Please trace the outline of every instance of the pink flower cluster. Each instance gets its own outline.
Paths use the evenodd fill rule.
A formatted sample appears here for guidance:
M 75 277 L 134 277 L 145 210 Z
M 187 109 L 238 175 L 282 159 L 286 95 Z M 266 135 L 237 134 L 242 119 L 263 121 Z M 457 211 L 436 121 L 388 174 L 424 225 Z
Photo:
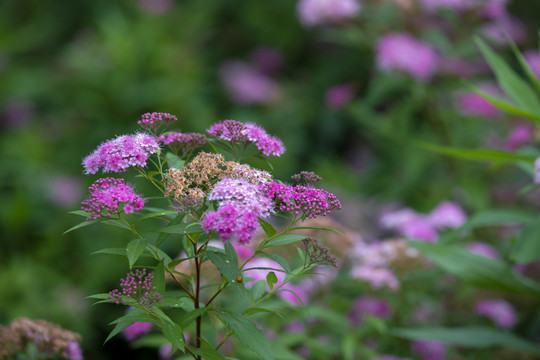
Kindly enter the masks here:
M 492 320 L 498 326 L 505 329 L 510 329 L 515 325 L 516 319 L 516 313 L 512 305 L 504 300 L 501 299 L 497 300 L 482 300 L 478 302 L 475 306 L 475 313 L 482 316 L 485 316 Z
M 355 17 L 361 11 L 361 6 L 357 0 L 300 0 L 297 5 L 297 12 L 301 23 L 305 26 L 310 27 L 320 25 L 327 23 L 338 23 Z
M 393 32 L 385 35 L 379 39 L 377 46 L 376 64 L 379 69 L 383 71 L 396 70 L 402 71 L 409 74 L 416 79 L 422 81 L 428 81 L 434 74 L 438 68 L 439 57 L 431 46 L 414 38 L 410 34 Z
M 252 239 L 254 234 L 258 227 L 257 217 L 266 218 L 272 213 L 272 202 L 259 190 L 257 185 L 252 184 L 243 179 L 235 179 L 225 178 L 217 183 L 208 197 L 208 199 L 218 201 L 218 209 L 207 213 L 203 219 L 201 225 L 206 232 L 213 230 L 218 232 L 222 240 L 226 241 L 236 237 L 240 243 L 248 243 Z
M 328 89 L 325 95 L 326 106 L 332 109 L 338 109 L 344 106 L 350 102 L 354 95 L 356 91 L 356 87 L 352 84 L 339 84 L 341 85 L 336 85 Z
M 389 267 L 391 263 L 395 258 L 397 254 L 393 245 L 389 242 L 380 242 L 369 244 L 361 241 L 355 245 L 351 252 L 352 259 L 354 263 L 351 272 L 351 278 L 368 283 L 372 288 L 377 290 L 385 287 L 393 291 L 397 291 L 400 287 L 400 283 L 397 277 Z
M 138 133 L 134 135 L 124 135 L 103 143 L 91 154 L 83 160 L 83 164 L 86 174 L 95 174 L 101 167 L 104 173 L 111 172 L 119 173 L 124 172 L 131 166 L 139 166 L 144 167 L 150 155 L 158 151 L 159 147 L 156 137 L 143 133 Z
M 174 152 L 178 154 L 181 150 L 185 152 L 190 152 L 198 148 L 203 146 L 208 143 L 208 139 L 203 134 L 193 133 L 169 132 L 159 136 L 158 142 L 164 145 L 168 145 Z
M 268 104 L 276 102 L 280 96 L 280 89 L 277 83 L 267 75 L 263 73 L 251 64 L 239 61 L 231 61 L 224 64 L 220 70 L 220 76 L 223 84 L 232 100 L 239 104 Z
M 124 203 L 123 210 L 126 214 L 132 213 L 136 210 L 140 210 L 144 206 L 144 202 L 142 198 L 134 192 L 133 188 L 125 183 L 124 179 L 108 178 L 99 179 L 89 187 L 90 198 L 82 202 L 81 210 L 88 212 L 91 216 L 86 220 L 94 220 L 101 217 L 103 211 L 106 211 L 108 216 L 119 213 L 119 207 L 120 203 Z
M 154 277 L 152 273 L 147 273 L 146 269 L 140 270 L 137 269 L 135 272 L 129 272 L 125 279 L 121 279 L 121 284 L 122 291 L 116 289 L 110 292 L 108 298 L 110 302 L 118 304 L 122 303 L 126 304 L 127 300 L 123 298 L 124 296 L 135 300 L 141 305 L 151 307 L 153 304 L 162 302 L 163 298 L 162 295 L 156 292 L 156 287 L 151 284 Z
M 531 127 L 527 125 L 518 125 L 511 130 L 509 135 L 507 139 L 506 148 L 509 151 L 514 151 L 528 142 L 533 138 L 533 131 Z
M 422 9 L 429 12 L 433 12 L 443 8 L 452 10 L 457 11 L 465 11 L 478 6 L 475 1 L 465 0 L 422 0 L 420 1 Z
M 294 212 L 296 216 L 302 213 L 302 218 L 314 218 L 318 216 L 324 216 L 328 215 L 330 211 L 341 209 L 341 204 L 334 194 L 327 191 L 309 186 L 299 185 L 294 186 L 287 184 L 280 184 L 276 182 L 261 185 L 261 189 L 269 199 L 273 199 L 277 208 L 282 212 Z
M 490 245 L 486 243 L 475 241 L 473 242 L 468 243 L 464 246 L 471 252 L 484 257 L 492 259 L 498 259 L 499 257 L 499 253 Z
M 386 320 L 390 319 L 392 315 L 392 309 L 388 303 L 385 300 L 374 297 L 368 296 L 364 296 L 359 298 L 355 301 L 349 314 L 349 318 L 350 322 L 354 325 L 358 325 L 363 323 L 363 317 L 365 314 L 370 315 Z
M 275 156 L 280 156 L 285 152 L 285 148 L 281 140 L 274 136 L 269 135 L 262 127 L 249 123 L 244 123 L 234 120 L 226 120 L 213 124 L 208 130 L 209 134 L 219 139 L 234 143 L 239 142 L 253 142 L 261 152 L 266 156 L 274 155 Z
M 163 130 L 172 124 L 172 123 L 177 121 L 177 117 L 168 113 L 152 112 L 154 113 L 146 113 L 142 115 L 141 120 L 137 121 L 139 125 L 146 130 L 153 132 L 155 134 L 161 129 Z
M 469 92 L 461 92 L 455 96 L 455 105 L 457 109 L 461 114 L 479 116 L 488 119 L 496 118 L 499 114 L 499 110 L 477 93 L 473 91 Z M 485 82 L 478 85 L 479 89 L 491 95 L 498 97 L 502 97 L 503 95 L 502 91 L 496 84 L 489 82 Z
M 437 241 L 439 235 L 437 230 L 445 228 L 457 228 L 464 224 L 466 220 L 466 215 L 459 205 L 448 201 L 440 203 L 430 214 L 420 214 L 408 208 L 387 212 L 381 216 L 380 222 L 383 227 L 397 230 L 400 235 L 416 240 L 428 242 L 433 242 Z

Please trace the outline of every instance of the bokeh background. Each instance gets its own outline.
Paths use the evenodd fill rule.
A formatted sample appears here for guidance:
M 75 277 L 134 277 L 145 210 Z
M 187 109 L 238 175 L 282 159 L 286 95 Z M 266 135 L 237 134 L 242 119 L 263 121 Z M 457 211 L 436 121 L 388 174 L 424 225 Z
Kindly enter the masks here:
M 526 120 L 508 117 L 471 95 L 469 85 L 493 87 L 494 78 L 473 40 L 479 35 L 503 56 L 512 53 L 500 31 L 506 31 L 523 51 L 537 51 L 540 2 L 527 0 L 500 1 L 491 14 L 480 0 L 469 7 L 446 2 L 403 0 L 358 0 L 359 8 L 339 14 L 337 0 L 328 8 L 303 9 L 297 0 L 250 1 L 236 0 L 201 1 L 181 0 L 47 0 L 2 0 L 0 6 L 0 322 L 4 325 L 19 317 L 46 319 L 81 334 L 86 359 L 113 359 L 121 353 L 137 359 L 152 358 L 154 351 L 132 348 L 121 336 L 101 346 L 110 329 L 106 324 L 124 311 L 112 305 L 92 306 L 86 296 L 115 288 L 128 265 L 125 259 L 89 254 L 104 247 L 125 246 L 126 235 L 113 229 L 93 228 L 62 234 L 80 219 L 67 212 L 78 209 L 95 177 L 84 175 L 80 161 L 104 140 L 138 130 L 136 122 L 144 112 L 160 111 L 177 115 L 179 130 L 203 132 L 213 123 L 227 118 L 256 123 L 282 139 L 288 149 L 284 156 L 272 160 L 276 177 L 286 180 L 300 170 L 313 170 L 323 177 L 323 184 L 343 198 L 344 208 L 335 218 L 339 223 L 369 239 L 381 238 L 385 232 L 374 224 L 381 209 L 398 204 L 425 214 L 445 199 L 457 202 L 469 213 L 501 205 L 538 209 L 538 196 L 517 197 L 518 190 L 532 181 L 527 172 L 446 158 L 414 145 L 416 140 L 448 146 L 499 148 L 512 151 L 535 137 Z M 432 52 L 412 51 L 404 45 L 398 52 L 410 69 L 392 70 L 384 64 L 381 39 L 391 33 L 403 33 L 427 45 Z M 510 135 L 521 126 L 524 141 L 514 143 Z

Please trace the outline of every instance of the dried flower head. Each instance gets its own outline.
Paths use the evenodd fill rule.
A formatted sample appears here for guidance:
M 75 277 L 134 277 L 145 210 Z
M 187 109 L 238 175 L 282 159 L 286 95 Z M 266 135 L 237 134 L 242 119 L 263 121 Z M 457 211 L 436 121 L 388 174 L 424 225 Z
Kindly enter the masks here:
M 197 149 L 207 144 L 208 140 L 205 135 L 198 133 L 188 133 L 174 132 L 170 132 L 162 135 L 158 137 L 158 142 L 169 147 L 176 155 L 182 153 L 183 155 L 188 154 Z
M 303 181 L 309 186 L 311 186 L 318 182 L 322 180 L 322 178 L 313 172 L 303 171 L 300 172 L 300 173 L 292 175 L 291 178 L 297 182 L 299 184 Z
M 89 187 L 90 198 L 82 202 L 81 210 L 88 212 L 91 216 L 86 220 L 95 220 L 102 216 L 104 210 L 108 216 L 116 214 L 123 210 L 127 214 L 132 213 L 136 210 L 140 210 L 144 206 L 144 202 L 140 196 L 135 193 L 132 187 L 126 184 L 122 178 L 117 179 L 113 178 L 102 178 L 97 180 L 94 184 Z M 124 204 L 123 208 L 119 209 L 120 203 Z
M 177 121 L 177 117 L 168 113 L 153 112 L 151 113 L 146 113 L 142 115 L 141 120 L 138 121 L 138 124 L 143 128 L 157 135 L 158 133 L 163 131 L 174 122 Z
M 336 258 L 330 251 L 327 247 L 323 245 L 315 239 L 311 238 L 307 238 L 302 240 L 305 250 L 309 264 L 323 265 L 327 265 L 337 267 L 337 263 Z
M 30 341 L 34 343 L 39 351 L 45 352 L 51 354 L 59 353 L 68 358 L 74 360 L 82 359 L 82 354 L 73 351 L 74 347 L 78 348 L 78 344 L 81 339 L 80 335 L 64 329 L 59 326 L 44 320 L 31 320 L 24 317 L 13 322 L 9 327 L 13 332 L 18 333 L 23 342 Z
M 156 291 L 156 287 L 151 284 L 154 277 L 152 273 L 147 273 L 146 269 L 141 270 L 137 270 L 128 273 L 125 279 L 121 279 L 121 284 L 122 291 L 116 289 L 109 292 L 109 301 L 118 304 L 122 303 L 127 304 L 127 298 L 133 299 L 141 305 L 149 307 L 156 303 L 159 303 L 163 301 L 163 296 Z
M 15 355 L 18 352 L 23 350 L 23 340 L 20 333 L 16 331 L 9 327 L 0 326 L 0 344 L 2 345 L 0 348 L 0 359 L 4 359 L 11 355 Z
M 124 172 L 131 166 L 139 166 L 144 167 L 150 155 L 155 153 L 159 150 L 159 146 L 155 137 L 145 133 L 138 133 L 134 135 L 124 135 L 103 143 L 91 154 L 83 159 L 83 164 L 86 174 L 94 174 L 101 168 L 104 173 L 113 172 L 119 173 Z

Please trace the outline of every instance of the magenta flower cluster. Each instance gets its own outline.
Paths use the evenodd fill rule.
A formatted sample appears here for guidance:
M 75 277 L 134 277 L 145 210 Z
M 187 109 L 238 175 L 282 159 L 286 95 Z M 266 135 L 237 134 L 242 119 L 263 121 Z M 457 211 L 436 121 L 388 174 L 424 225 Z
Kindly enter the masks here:
M 252 238 L 258 226 L 257 218 L 267 218 L 272 212 L 272 202 L 259 190 L 257 185 L 252 184 L 243 179 L 237 179 L 225 178 L 217 183 L 207 198 L 218 202 L 218 209 L 207 213 L 203 219 L 201 224 L 203 228 L 207 233 L 213 230 L 218 232 L 222 240 L 226 241 L 235 238 L 241 243 L 248 243 Z
M 298 185 L 294 186 L 287 184 L 281 184 L 274 182 L 261 185 L 261 189 L 267 197 L 273 200 L 277 209 L 282 212 L 294 212 L 296 216 L 302 214 L 302 218 L 314 218 L 318 216 L 327 216 L 331 210 L 341 209 L 341 204 L 335 195 L 325 190 L 303 185 Z
M 164 129 L 170 125 L 174 122 L 177 121 L 177 117 L 168 113 L 154 112 L 150 113 L 142 114 L 141 120 L 138 121 L 138 124 L 143 128 L 154 133 L 158 133 L 159 129 Z
M 208 143 L 208 139 L 203 134 L 195 133 L 170 132 L 160 135 L 158 138 L 158 142 L 164 145 L 168 145 L 174 152 L 178 154 L 181 150 L 185 152 L 190 152 Z
M 143 335 L 147 333 L 154 327 L 154 323 L 142 322 L 135 322 L 123 330 L 122 333 L 127 340 L 130 341 L 134 341 L 136 340 Z
M 402 71 L 421 81 L 427 81 L 434 75 L 438 68 L 439 58 L 434 49 L 429 45 L 416 39 L 410 35 L 405 33 L 389 33 L 380 38 L 377 45 L 377 51 L 376 62 L 379 69 L 383 71 L 395 70 Z
M 83 160 L 83 164 L 86 174 L 94 174 L 101 168 L 104 173 L 113 172 L 119 173 L 124 172 L 131 166 L 145 166 L 149 156 L 159 150 L 159 145 L 155 137 L 145 133 L 139 133 L 132 135 L 124 135 L 103 143 L 91 154 Z
M 81 209 L 91 214 L 87 220 L 94 220 L 100 218 L 104 210 L 108 216 L 119 213 L 119 204 L 124 203 L 123 210 L 126 214 L 132 213 L 136 210 L 140 210 L 144 205 L 144 201 L 139 195 L 134 192 L 133 188 L 125 183 L 124 179 L 117 179 L 108 177 L 99 179 L 89 187 L 90 198 L 81 203 Z
M 392 308 L 385 300 L 370 296 L 364 296 L 359 298 L 355 301 L 349 314 L 349 321 L 354 325 L 358 325 L 364 323 L 364 315 L 371 315 L 377 317 L 381 319 L 386 320 L 390 319 L 392 315 Z
M 141 305 L 151 307 L 153 304 L 162 302 L 163 298 L 156 290 L 156 286 L 153 286 L 152 282 L 154 278 L 153 273 L 147 273 L 147 269 L 137 270 L 128 273 L 125 279 L 121 279 L 120 285 L 123 291 L 116 289 L 111 291 L 108 298 L 110 302 L 118 304 L 122 303 L 127 304 L 127 298 L 133 299 Z
M 234 143 L 239 142 L 249 142 L 254 143 L 261 152 L 266 156 L 274 155 L 275 156 L 280 156 L 285 152 L 285 148 L 281 140 L 274 136 L 269 135 L 262 127 L 249 123 L 244 124 L 244 123 L 234 120 L 225 120 L 211 126 L 208 130 L 209 134 L 219 139 Z

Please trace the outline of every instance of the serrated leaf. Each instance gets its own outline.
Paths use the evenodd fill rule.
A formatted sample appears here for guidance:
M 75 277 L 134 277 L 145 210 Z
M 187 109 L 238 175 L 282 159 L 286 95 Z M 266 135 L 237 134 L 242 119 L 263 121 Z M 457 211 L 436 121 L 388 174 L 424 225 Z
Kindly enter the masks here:
M 187 328 L 194 320 L 208 311 L 212 309 L 211 307 L 203 307 L 201 308 L 195 309 L 181 316 L 179 320 L 178 321 L 181 327 L 183 328 Z
M 183 329 L 177 324 L 171 321 L 172 322 L 166 322 L 160 326 L 162 330 L 164 335 L 171 344 L 172 346 L 172 353 L 177 349 L 184 351 L 185 341 L 183 333 Z
M 496 346 L 501 346 L 531 354 L 540 355 L 540 350 L 537 345 L 507 332 L 485 327 L 478 327 L 472 326 L 470 327 L 457 327 L 453 328 L 435 327 L 408 329 L 396 329 L 391 332 L 394 336 L 415 340 L 417 339 L 438 341 L 454 345 L 475 348 L 484 348 Z
M 260 218 L 258 218 L 258 221 L 264 231 L 267 236 L 268 237 L 270 237 L 277 233 L 276 232 L 275 228 L 270 224 L 264 220 Z
M 139 239 L 135 239 L 131 241 L 127 245 L 126 249 L 126 253 L 128 260 L 130 270 L 144 251 L 146 248 L 146 242 L 143 240 Z
M 163 261 L 160 261 L 156 266 L 153 273 L 154 278 L 152 282 L 152 285 L 156 287 L 156 291 L 161 294 L 164 294 L 165 290 L 165 269 Z
M 267 274 L 266 279 L 266 281 L 271 291 L 272 290 L 274 286 L 278 281 L 276 274 L 272 271 L 271 271 Z
M 238 340 L 259 355 L 265 360 L 273 360 L 274 358 L 270 344 L 262 332 L 248 319 L 245 316 L 222 310 L 216 313 L 233 333 L 237 336 Z
M 283 234 L 285 235 L 280 235 L 274 238 L 267 243 L 264 247 L 264 248 L 271 247 L 287 245 L 306 239 L 307 237 L 303 235 L 289 234 Z

